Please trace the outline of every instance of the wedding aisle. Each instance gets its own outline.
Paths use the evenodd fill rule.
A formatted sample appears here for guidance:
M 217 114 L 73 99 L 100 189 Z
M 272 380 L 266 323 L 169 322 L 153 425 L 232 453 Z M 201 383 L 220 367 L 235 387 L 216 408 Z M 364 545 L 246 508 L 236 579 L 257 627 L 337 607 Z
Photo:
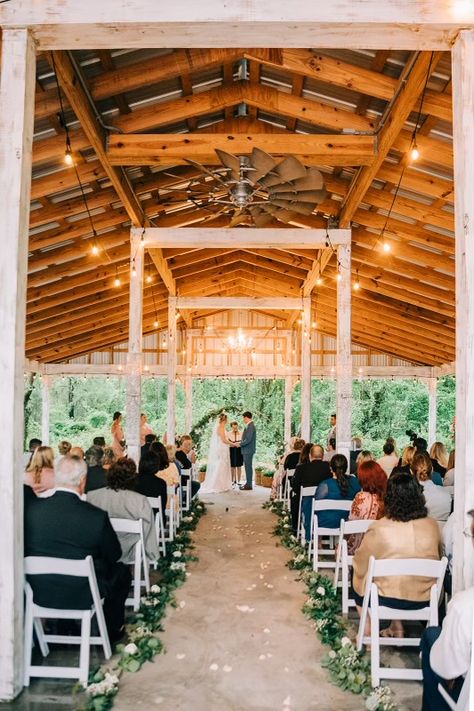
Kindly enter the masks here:
M 160 635 L 167 653 L 158 657 L 154 664 L 146 664 L 137 675 L 125 674 L 114 708 L 120 711 L 129 711 L 133 708 L 157 708 L 191 711 L 306 711 L 313 709 L 327 711 L 363 709 L 363 699 L 343 692 L 329 683 L 326 672 L 319 664 L 325 652 L 309 622 L 303 616 L 301 610 L 304 599 L 303 585 L 296 581 L 297 574 L 285 567 L 289 554 L 270 533 L 276 518 L 260 506 L 268 497 L 268 489 L 257 489 L 251 492 L 233 492 L 223 495 L 202 497 L 208 504 L 208 514 L 202 519 L 195 535 L 196 551 L 200 561 L 190 566 L 191 575 L 178 593 L 178 608 L 170 612 L 164 622 L 166 631 Z

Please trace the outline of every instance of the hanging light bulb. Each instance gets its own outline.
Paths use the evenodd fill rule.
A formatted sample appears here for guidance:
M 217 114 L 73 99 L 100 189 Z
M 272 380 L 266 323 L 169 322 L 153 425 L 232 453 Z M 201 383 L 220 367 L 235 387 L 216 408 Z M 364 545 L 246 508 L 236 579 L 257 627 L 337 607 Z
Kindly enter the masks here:
M 356 292 L 357 291 L 360 289 L 360 284 L 358 279 L 354 282 L 353 287 L 353 288 Z
M 91 249 L 91 251 L 92 255 L 97 256 L 99 252 L 99 247 L 95 244 L 94 244 Z
M 180 314 L 178 310 L 175 315 L 176 320 L 178 320 L 180 318 Z
M 336 279 L 337 277 L 337 281 L 341 281 L 342 277 L 341 273 L 339 272 L 341 271 L 338 271 L 337 275 Z
M 69 166 L 72 166 L 74 161 L 73 160 L 71 145 L 70 146 L 69 140 L 67 140 L 66 145 L 66 147 L 64 159 L 65 164 Z
M 410 152 L 410 157 L 411 161 L 416 161 L 419 159 L 420 155 L 420 153 L 416 143 L 415 143 L 411 149 Z
M 137 272 L 135 264 L 135 259 L 133 259 L 132 262 L 132 273 L 131 271 L 132 277 L 136 277 L 137 276 Z
M 152 281 L 152 276 L 150 275 L 149 274 L 146 278 L 146 282 L 149 283 L 153 282 Z
M 315 327 L 316 329 L 317 324 L 316 321 L 313 320 L 311 325 L 312 325 L 313 330 Z
M 322 281 L 321 275 L 319 275 L 316 280 L 316 285 L 319 286 L 323 283 L 323 279 Z
M 120 278 L 119 277 L 117 272 L 114 281 L 114 285 L 115 287 L 119 287 L 121 284 Z
M 383 245 L 383 250 L 385 253 L 389 253 L 391 251 L 391 247 L 390 243 L 386 242 L 384 242 Z
M 159 321 L 157 320 L 155 320 L 153 326 L 155 327 L 153 328 L 158 328 L 159 324 Z

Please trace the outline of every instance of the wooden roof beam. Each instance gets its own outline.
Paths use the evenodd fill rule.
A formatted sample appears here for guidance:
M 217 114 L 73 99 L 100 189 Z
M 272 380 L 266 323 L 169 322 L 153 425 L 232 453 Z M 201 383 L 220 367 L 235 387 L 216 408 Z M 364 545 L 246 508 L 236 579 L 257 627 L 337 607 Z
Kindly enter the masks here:
M 371 166 L 361 168 L 350 186 L 349 191 L 343 203 L 339 217 L 339 223 L 341 227 L 348 227 L 359 205 L 372 183 L 396 139 L 403 127 L 424 88 L 428 73 L 432 73 L 442 56 L 442 52 L 420 52 L 412 64 L 408 76 L 404 73 L 399 82 L 399 92 L 394 100 L 384 124 L 378 136 L 378 154 Z
M 53 52 L 54 63 L 58 74 L 58 78 L 72 108 L 91 144 L 105 172 L 109 178 L 131 221 L 134 226 L 142 225 L 147 226 L 149 222 L 143 211 L 139 200 L 132 188 L 126 174 L 109 163 L 104 146 L 104 139 L 98 128 L 97 120 L 86 95 L 79 82 L 73 65 L 67 53 L 63 52 Z M 176 295 L 176 286 L 164 260 L 160 264 L 159 273 L 171 294 Z

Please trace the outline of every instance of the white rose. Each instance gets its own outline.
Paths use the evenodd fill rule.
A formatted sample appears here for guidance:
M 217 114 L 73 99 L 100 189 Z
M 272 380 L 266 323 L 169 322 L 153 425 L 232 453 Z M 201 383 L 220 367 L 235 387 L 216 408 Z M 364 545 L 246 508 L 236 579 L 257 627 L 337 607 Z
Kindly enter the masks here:
M 325 596 L 326 592 L 324 587 L 320 586 L 316 589 L 316 593 L 321 596 Z
M 178 558 L 180 558 L 182 555 L 181 551 L 177 550 L 173 552 L 173 557 Z
M 352 646 L 352 641 L 346 636 L 344 636 L 341 640 L 341 645 L 342 647 L 347 646 Z
M 333 650 L 331 650 L 328 654 L 329 658 L 334 659 L 336 658 L 336 652 Z
M 151 586 L 151 592 L 157 594 L 155 593 L 160 593 L 161 589 L 160 586 L 159 586 L 155 584 Z
M 138 647 L 134 643 L 130 643 L 125 646 L 124 651 L 126 654 L 133 655 L 137 653 L 138 651 Z

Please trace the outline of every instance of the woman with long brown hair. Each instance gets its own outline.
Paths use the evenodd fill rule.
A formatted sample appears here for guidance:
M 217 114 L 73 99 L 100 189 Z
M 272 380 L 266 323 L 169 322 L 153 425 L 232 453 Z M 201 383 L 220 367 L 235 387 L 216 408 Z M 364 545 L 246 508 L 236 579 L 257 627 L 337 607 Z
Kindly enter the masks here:
M 26 470 L 25 477 L 25 484 L 29 485 L 37 495 L 43 493 L 55 487 L 54 462 L 54 453 L 52 447 L 41 446 L 36 449 Z

